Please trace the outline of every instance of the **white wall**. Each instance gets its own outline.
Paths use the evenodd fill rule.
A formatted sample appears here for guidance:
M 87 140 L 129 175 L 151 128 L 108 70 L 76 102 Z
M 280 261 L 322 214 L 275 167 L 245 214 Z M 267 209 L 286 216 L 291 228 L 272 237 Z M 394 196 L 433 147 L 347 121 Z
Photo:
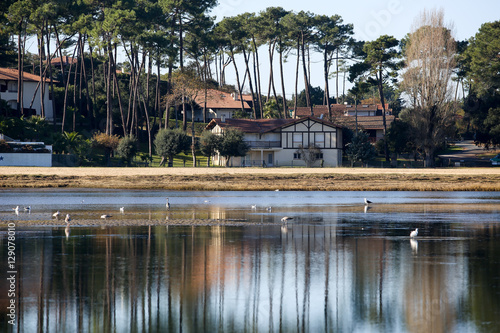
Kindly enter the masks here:
M 0 153 L 0 166 L 33 166 L 52 167 L 52 153 Z
M 36 82 L 24 82 L 23 105 L 24 108 L 29 108 L 38 83 Z M 45 96 L 44 94 L 45 117 L 48 120 L 52 120 L 54 115 L 53 110 L 53 104 L 51 99 L 49 99 L 50 94 L 50 88 L 48 83 L 46 83 Z M 8 102 L 14 106 L 17 104 L 17 92 L 8 91 L 0 93 L 0 98 Z M 41 93 L 39 88 L 34 99 L 32 108 L 36 110 L 37 115 L 41 115 L 41 104 L 40 97 Z M 17 81 L 16 86 L 17 88 Z

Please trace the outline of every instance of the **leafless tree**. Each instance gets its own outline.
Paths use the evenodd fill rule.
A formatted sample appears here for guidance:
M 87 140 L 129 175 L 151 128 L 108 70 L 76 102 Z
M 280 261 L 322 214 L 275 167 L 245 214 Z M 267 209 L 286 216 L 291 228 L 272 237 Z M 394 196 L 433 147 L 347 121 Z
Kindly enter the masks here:
M 320 159 L 321 149 L 317 146 L 313 144 L 308 145 L 310 146 L 304 147 L 302 145 L 297 149 L 296 154 L 300 154 L 300 158 L 305 162 L 307 168 L 308 167 L 312 167 L 317 160 Z
M 408 37 L 405 47 L 406 67 L 404 72 L 402 85 L 409 98 L 410 106 L 407 119 L 413 128 L 414 141 L 417 146 L 425 155 L 425 166 L 430 167 L 434 166 L 434 159 L 436 151 L 443 142 L 451 126 L 455 107 L 453 100 L 453 91 L 451 80 L 455 63 L 455 41 L 452 35 L 452 26 L 444 24 L 444 14 L 442 10 L 423 11 L 415 21 L 411 32 Z

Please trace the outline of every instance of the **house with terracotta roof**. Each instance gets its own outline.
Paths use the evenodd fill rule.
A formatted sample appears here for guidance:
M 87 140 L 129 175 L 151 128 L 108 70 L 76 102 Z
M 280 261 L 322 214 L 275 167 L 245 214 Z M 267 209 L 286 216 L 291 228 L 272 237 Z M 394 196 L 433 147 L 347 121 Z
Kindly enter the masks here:
M 357 123 L 358 129 L 362 130 L 368 134 L 371 142 L 375 142 L 383 138 L 384 134 L 383 117 L 383 109 L 381 104 L 361 104 L 357 105 L 343 104 L 331 104 L 330 108 L 332 115 L 332 121 L 355 130 Z M 329 117 L 328 109 L 327 105 L 313 106 L 313 113 L 315 117 L 326 119 Z M 306 107 L 298 107 L 295 113 L 297 117 L 311 116 L 310 108 Z M 391 109 L 386 109 L 386 125 L 388 129 L 395 118 L 391 113 Z
M 21 116 L 42 115 L 41 90 L 39 86 L 41 79 L 39 76 L 25 72 L 23 72 L 23 110 L 21 110 L 21 114 L 17 114 L 18 69 L 0 68 L 0 99 L 5 100 L 12 109 L 11 115 Z M 46 119 L 50 120 L 54 118 L 53 106 L 49 86 L 49 82 L 45 82 L 45 92 L 43 102 Z
M 208 88 L 206 98 L 204 90 L 200 90 L 195 99 L 196 104 L 194 114 L 195 121 L 203 121 L 203 111 L 206 107 L 207 115 L 207 119 L 210 120 L 216 118 L 223 118 L 228 119 L 233 118 L 235 112 L 243 110 L 250 116 L 252 114 L 251 101 L 251 96 L 243 95 L 243 101 L 241 101 L 238 93 L 229 93 L 213 89 L 209 89 Z M 191 113 L 189 110 L 187 114 L 187 119 L 191 120 Z
M 78 61 L 77 58 L 75 58 L 68 56 L 64 56 L 62 57 L 58 57 L 54 58 L 50 61 L 53 66 L 55 66 L 60 67 L 61 65 L 64 67 L 71 65 L 76 65 Z
M 298 148 L 314 145 L 320 149 L 315 166 L 336 167 L 341 165 L 342 159 L 342 128 L 323 119 L 308 116 L 294 119 L 248 119 L 214 118 L 205 128 L 218 135 L 223 135 L 226 130 L 230 128 L 237 129 L 243 132 L 245 142 L 250 146 L 250 150 L 245 157 L 233 157 L 230 165 L 237 166 L 306 166 Z M 214 165 L 226 165 L 224 156 L 216 155 L 212 161 Z

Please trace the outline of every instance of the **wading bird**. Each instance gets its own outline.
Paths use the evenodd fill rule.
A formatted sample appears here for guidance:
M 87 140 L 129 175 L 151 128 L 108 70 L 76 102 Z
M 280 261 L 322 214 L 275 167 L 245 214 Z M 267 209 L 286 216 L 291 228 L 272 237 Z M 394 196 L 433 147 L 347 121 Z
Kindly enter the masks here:
M 57 211 L 53 214 L 51 215 L 55 218 L 58 219 L 60 215 L 60 211 L 59 210 Z
M 170 208 L 169 198 L 166 198 L 166 207 L 168 211 Z
M 12 208 L 15 214 L 18 215 L 19 213 L 19 206 L 14 207 L 16 208 Z
M 101 218 L 106 220 L 107 218 L 112 217 L 112 215 L 104 214 L 100 216 L 102 217 Z
M 410 237 L 413 238 L 417 237 L 418 233 L 418 228 L 415 229 L 415 230 L 410 233 Z
M 124 211 L 124 207 L 120 207 L 120 213 L 122 213 L 123 215 Z
M 65 221 L 68 225 L 71 220 L 71 218 L 69 214 L 66 214 Z
M 368 200 L 365 198 L 364 199 L 365 205 L 368 205 L 372 203 L 372 201 Z
M 286 216 L 282 218 L 281 221 L 282 222 L 287 223 L 288 221 L 294 219 L 291 217 Z

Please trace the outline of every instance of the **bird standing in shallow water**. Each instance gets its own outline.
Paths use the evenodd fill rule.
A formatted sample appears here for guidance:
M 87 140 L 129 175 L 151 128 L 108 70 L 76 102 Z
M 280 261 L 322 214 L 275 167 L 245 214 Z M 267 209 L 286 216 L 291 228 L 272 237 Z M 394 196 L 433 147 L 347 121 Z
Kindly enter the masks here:
M 365 198 L 364 199 L 365 205 L 368 205 L 372 203 L 372 201 L 368 200 Z
M 417 237 L 418 233 L 418 228 L 415 229 L 415 230 L 410 233 L 410 237 L 413 238 Z
M 285 223 L 289 222 L 287 221 L 294 219 L 291 217 L 286 216 L 282 218 L 281 221 Z
M 166 207 L 168 211 L 170 208 L 169 198 L 166 198 Z
M 58 220 L 60 213 L 60 211 L 56 211 L 52 216 L 56 218 L 56 220 Z
M 106 220 L 108 218 L 113 216 L 107 214 L 103 214 L 102 216 L 101 214 L 101 218 Z
M 120 213 L 122 213 L 123 215 L 124 211 L 124 207 L 120 207 Z
M 14 207 L 16 208 L 11 208 L 13 209 L 15 214 L 18 215 L 19 215 L 19 206 Z
M 68 214 L 66 214 L 65 221 L 68 225 L 71 220 L 70 215 Z

